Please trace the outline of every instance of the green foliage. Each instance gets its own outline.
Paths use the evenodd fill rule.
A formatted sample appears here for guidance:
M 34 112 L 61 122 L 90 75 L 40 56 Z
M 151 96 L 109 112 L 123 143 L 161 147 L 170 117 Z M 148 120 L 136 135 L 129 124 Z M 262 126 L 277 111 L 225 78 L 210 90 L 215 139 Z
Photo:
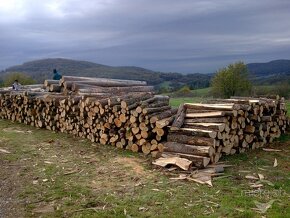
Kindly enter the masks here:
M 16 79 L 22 85 L 26 85 L 35 84 L 35 80 L 33 80 L 30 76 L 23 73 L 18 72 L 14 72 L 12 73 L 7 74 L 4 76 L 3 85 L 3 86 L 7 87 L 11 86 L 14 82 Z
M 288 117 L 290 114 L 290 102 L 289 100 L 286 104 L 287 110 Z
M 286 81 L 281 83 L 277 85 L 276 86 L 277 94 L 280 96 L 286 97 L 286 98 L 290 97 L 290 80 L 288 81 Z
M 252 92 L 253 95 L 258 95 L 256 96 L 262 95 L 266 95 L 264 96 L 271 95 L 278 95 L 282 97 L 289 98 L 290 96 L 290 81 L 283 81 L 285 82 L 281 82 L 276 85 L 270 85 L 264 86 L 266 85 L 260 86 L 254 86 Z
M 248 78 L 248 73 L 247 66 L 242 62 L 237 62 L 233 64 L 230 64 L 229 66 L 218 71 L 214 77 L 211 82 L 212 90 L 212 94 L 215 96 L 229 98 L 230 96 L 241 95 L 245 95 L 249 93 L 250 93 L 251 88 L 251 84 Z
M 190 90 L 189 86 L 186 85 L 182 87 L 181 88 L 173 94 L 175 95 L 173 96 L 178 97 L 190 97 L 194 96 L 192 94 L 191 88 Z

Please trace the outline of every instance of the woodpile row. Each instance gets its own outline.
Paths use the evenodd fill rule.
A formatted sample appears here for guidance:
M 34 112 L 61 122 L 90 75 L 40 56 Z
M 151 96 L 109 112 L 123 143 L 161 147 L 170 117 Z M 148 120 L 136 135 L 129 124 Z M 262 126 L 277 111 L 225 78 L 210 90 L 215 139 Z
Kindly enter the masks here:
M 146 86 L 146 82 L 139 81 L 104 79 L 64 76 L 61 81 L 46 80 L 44 85 L 23 86 L 21 90 L 15 91 L 4 89 L 0 90 L 0 118 L 4 119 L 8 119 L 30 125 L 55 131 L 59 131 L 90 139 L 93 142 L 98 142 L 102 144 L 110 144 L 119 148 L 123 148 L 156 156 L 164 150 L 163 142 L 166 138 L 167 134 L 167 126 L 171 124 L 177 111 L 169 106 L 169 96 L 154 95 L 152 86 Z
M 278 97 L 274 99 L 264 98 L 253 98 L 233 97 L 230 99 L 218 99 L 209 101 L 203 104 L 192 104 L 188 103 L 180 105 L 175 119 L 169 131 L 162 156 L 167 157 L 177 156 L 182 158 L 186 158 L 192 161 L 195 167 L 205 167 L 210 163 L 216 163 L 222 155 L 226 155 L 245 152 L 247 150 L 261 147 L 277 138 L 286 131 L 286 127 L 289 126 L 289 120 L 286 116 L 286 106 L 283 98 Z

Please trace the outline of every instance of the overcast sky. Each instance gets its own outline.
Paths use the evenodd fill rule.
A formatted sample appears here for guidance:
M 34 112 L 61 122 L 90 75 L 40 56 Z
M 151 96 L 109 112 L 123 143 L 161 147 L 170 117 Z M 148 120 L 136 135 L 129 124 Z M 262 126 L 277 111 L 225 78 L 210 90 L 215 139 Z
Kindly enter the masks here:
M 32 60 L 59 57 L 91 61 L 102 64 L 117 66 L 139 66 L 158 71 L 192 73 L 211 73 L 232 62 L 241 60 L 247 63 L 254 62 L 265 62 L 276 59 L 290 59 L 290 0 L 284 0 L 144 0 L 0 0 L 0 70 L 10 66 Z

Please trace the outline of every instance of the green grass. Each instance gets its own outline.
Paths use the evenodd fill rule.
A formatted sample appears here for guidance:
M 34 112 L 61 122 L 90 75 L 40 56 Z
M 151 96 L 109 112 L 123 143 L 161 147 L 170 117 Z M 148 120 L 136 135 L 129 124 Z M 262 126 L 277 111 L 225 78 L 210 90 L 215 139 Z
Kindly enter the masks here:
M 14 207 L 24 211 L 19 215 L 27 217 L 161 217 L 260 217 L 262 216 L 251 208 L 255 207 L 254 201 L 267 202 L 274 198 L 274 203 L 264 216 L 271 217 L 287 217 L 289 213 L 290 174 L 289 169 L 289 134 L 271 146 L 284 152 L 265 152 L 261 150 L 255 150 L 248 154 L 228 156 L 223 159 L 227 164 L 234 165 L 225 171 L 224 177 L 218 177 L 214 179 L 212 188 L 192 182 L 170 180 L 170 177 L 176 177 L 180 173 L 174 172 L 169 175 L 162 170 L 158 170 L 151 165 L 151 159 L 143 155 L 93 143 L 85 139 L 75 138 L 69 135 L 38 129 L 8 121 L 0 120 L 0 148 L 8 150 L 10 154 L 0 154 L 0 178 L 5 178 L 7 189 L 11 196 L 15 203 Z M 246 174 L 260 173 L 264 175 L 266 179 L 272 182 L 274 186 L 264 185 L 259 193 L 253 193 L 248 180 L 244 178 Z M 278 161 L 278 167 L 272 168 L 275 157 Z M 1 190 L 0 200 L 3 200 L 2 188 Z M 15 132 L 14 130 L 24 131 L 24 133 Z M 26 133 L 27 129 L 33 133 Z M 13 187 L 13 194 L 9 191 Z M 250 171 L 246 173 L 240 170 Z
M 166 93 L 171 97 L 170 100 L 170 105 L 174 107 L 178 107 L 180 104 L 185 103 L 196 103 L 201 102 L 205 99 L 210 98 L 208 97 L 210 90 L 210 88 L 202 88 L 204 89 L 200 89 L 192 90 L 184 96 L 180 96 L 180 93 L 176 92 L 172 93 Z
M 187 103 L 198 103 L 203 101 L 205 99 L 201 97 L 176 97 L 174 98 L 170 98 L 170 105 L 174 107 L 179 107 L 180 104 Z
M 287 111 L 288 116 L 290 116 L 290 100 L 288 101 L 286 101 L 286 105 Z
M 192 90 L 193 95 L 195 96 L 199 96 L 203 97 L 208 95 L 211 89 L 210 87 L 201 89 Z

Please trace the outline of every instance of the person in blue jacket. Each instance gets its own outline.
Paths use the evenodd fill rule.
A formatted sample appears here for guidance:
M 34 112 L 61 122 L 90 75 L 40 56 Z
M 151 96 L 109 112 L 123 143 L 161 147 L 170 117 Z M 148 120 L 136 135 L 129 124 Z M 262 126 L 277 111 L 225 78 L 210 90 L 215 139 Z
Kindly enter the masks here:
M 58 72 L 55 68 L 53 71 L 54 77 L 53 75 L 53 80 L 60 80 L 62 77 L 62 75 L 58 73 Z

